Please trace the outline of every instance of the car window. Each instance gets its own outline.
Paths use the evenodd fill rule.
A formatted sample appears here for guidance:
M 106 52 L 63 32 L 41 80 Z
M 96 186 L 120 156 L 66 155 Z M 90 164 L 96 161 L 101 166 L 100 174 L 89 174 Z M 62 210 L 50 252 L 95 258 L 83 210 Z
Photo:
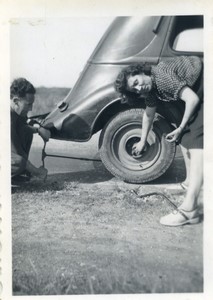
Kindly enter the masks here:
M 182 51 L 199 52 L 203 52 L 203 28 L 198 28 L 194 29 L 191 29 L 185 30 L 179 33 L 176 37 L 173 44 L 173 49 L 177 51 Z

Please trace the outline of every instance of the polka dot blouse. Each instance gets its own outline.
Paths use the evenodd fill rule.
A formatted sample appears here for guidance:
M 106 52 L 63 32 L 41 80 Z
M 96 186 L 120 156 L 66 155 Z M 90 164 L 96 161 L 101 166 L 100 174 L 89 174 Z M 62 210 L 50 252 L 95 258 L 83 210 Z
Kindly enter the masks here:
M 178 56 L 180 57 L 170 58 L 161 62 L 157 65 L 151 67 L 151 76 L 153 84 L 153 88 L 145 100 L 146 105 L 150 107 L 156 106 L 158 99 L 162 101 L 175 101 L 179 99 L 179 93 L 183 87 L 188 86 L 192 88 L 199 76 L 202 69 L 202 62 L 200 58 L 195 56 Z

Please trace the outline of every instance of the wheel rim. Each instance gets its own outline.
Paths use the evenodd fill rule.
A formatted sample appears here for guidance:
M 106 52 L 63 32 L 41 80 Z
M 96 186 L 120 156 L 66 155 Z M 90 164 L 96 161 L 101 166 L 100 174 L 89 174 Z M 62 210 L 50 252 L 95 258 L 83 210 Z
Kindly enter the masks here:
M 158 160 L 161 150 L 161 146 L 160 139 L 156 132 L 150 130 L 149 134 L 147 138 L 147 149 L 142 156 L 138 157 L 134 157 L 131 152 L 133 145 L 140 140 L 141 132 L 141 123 L 128 123 L 119 128 L 115 133 L 112 140 L 111 145 L 111 149 L 113 156 L 115 160 L 123 165 L 126 169 L 134 171 L 139 171 L 147 169 L 151 167 Z

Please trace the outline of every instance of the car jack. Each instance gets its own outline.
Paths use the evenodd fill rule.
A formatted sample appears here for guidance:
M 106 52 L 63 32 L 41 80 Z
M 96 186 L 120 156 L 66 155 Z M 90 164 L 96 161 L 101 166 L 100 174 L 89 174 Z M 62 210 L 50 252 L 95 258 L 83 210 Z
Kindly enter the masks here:
M 171 205 L 176 209 L 177 209 L 177 207 L 164 193 L 158 192 L 153 192 L 141 195 L 138 195 L 136 191 L 135 190 L 131 190 L 140 198 L 143 198 L 151 196 L 156 195 L 160 196 L 167 200 L 167 202 Z

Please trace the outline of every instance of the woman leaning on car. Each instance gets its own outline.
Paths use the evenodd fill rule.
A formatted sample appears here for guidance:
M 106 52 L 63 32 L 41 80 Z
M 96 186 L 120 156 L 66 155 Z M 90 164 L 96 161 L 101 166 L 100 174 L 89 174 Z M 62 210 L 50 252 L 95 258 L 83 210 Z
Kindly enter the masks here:
M 169 142 L 180 142 L 186 167 L 186 178 L 182 185 L 187 191 L 184 201 L 176 210 L 160 219 L 161 224 L 169 226 L 178 226 L 186 224 L 194 224 L 199 222 L 198 198 L 203 182 L 203 100 L 193 89 L 197 81 L 202 77 L 203 69 L 201 58 L 194 56 L 181 56 L 167 59 L 155 65 L 147 67 L 145 64 L 133 64 L 121 70 L 115 82 L 115 88 L 128 103 L 128 95 L 132 93 L 138 94 L 141 98 L 145 99 L 146 108 L 143 116 L 141 138 L 139 142 L 133 146 L 133 154 L 138 155 L 146 150 L 146 140 L 154 118 L 158 101 L 176 101 L 183 100 L 185 103 L 185 109 L 180 126 L 168 134 L 165 139 Z

